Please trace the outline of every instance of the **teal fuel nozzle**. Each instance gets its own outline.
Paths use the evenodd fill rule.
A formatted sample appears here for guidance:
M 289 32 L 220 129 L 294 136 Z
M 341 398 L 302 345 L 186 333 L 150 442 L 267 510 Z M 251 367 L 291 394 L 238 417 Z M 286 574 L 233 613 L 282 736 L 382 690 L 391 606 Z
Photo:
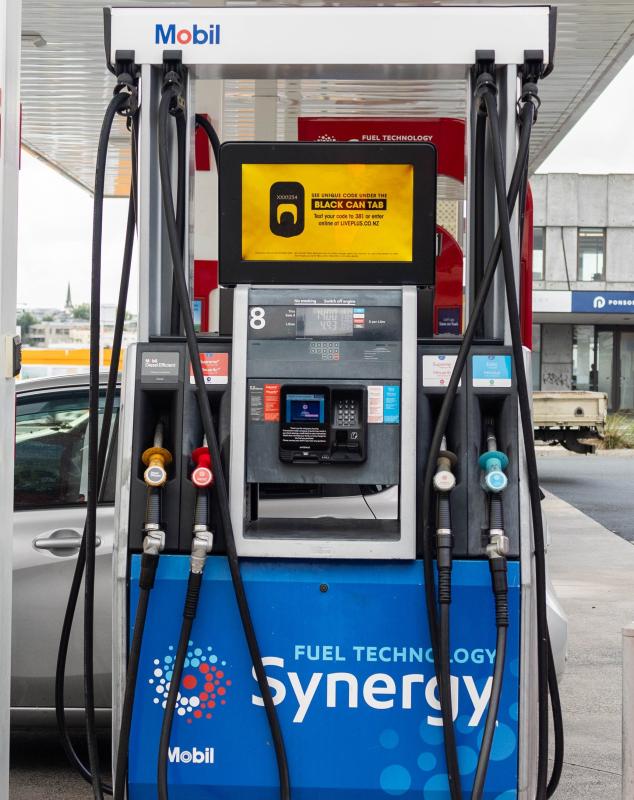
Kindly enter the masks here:
M 504 471 L 508 465 L 509 461 L 507 456 L 503 453 L 495 450 L 486 452 L 481 455 L 479 459 L 479 465 L 483 472 L 481 479 L 482 488 L 486 491 L 496 493 L 502 492 L 508 484 L 508 479 Z
M 497 442 L 495 434 L 495 428 L 493 420 L 488 420 L 486 425 L 487 443 L 487 451 L 482 454 L 479 459 L 479 465 L 483 472 L 481 479 L 481 484 L 484 491 L 495 493 L 500 493 L 508 486 L 508 479 L 504 471 L 509 464 L 509 460 L 506 454 L 497 450 Z

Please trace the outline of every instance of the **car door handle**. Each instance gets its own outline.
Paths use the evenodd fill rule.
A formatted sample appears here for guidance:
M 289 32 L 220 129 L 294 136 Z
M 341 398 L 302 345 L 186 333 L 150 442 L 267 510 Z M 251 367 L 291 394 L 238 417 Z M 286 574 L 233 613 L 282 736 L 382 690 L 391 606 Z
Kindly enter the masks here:
M 78 550 L 81 544 L 82 536 L 73 530 L 65 529 L 55 531 L 48 536 L 39 537 L 33 542 L 35 549 L 52 551 L 65 550 Z M 101 538 L 97 536 L 95 543 L 98 548 L 101 544 Z

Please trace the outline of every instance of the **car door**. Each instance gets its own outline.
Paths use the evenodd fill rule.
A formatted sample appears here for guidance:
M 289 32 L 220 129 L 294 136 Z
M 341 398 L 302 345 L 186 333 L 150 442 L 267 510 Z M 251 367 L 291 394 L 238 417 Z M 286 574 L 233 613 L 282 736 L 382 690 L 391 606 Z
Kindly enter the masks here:
M 54 706 L 54 680 L 59 638 L 86 515 L 88 390 L 83 387 L 21 393 L 16 406 L 16 445 L 15 449 L 12 647 L 12 708 L 50 708 Z M 111 569 L 114 505 L 114 464 L 109 463 L 109 471 L 98 512 L 95 598 L 95 648 L 96 706 L 110 707 L 111 641 Z M 77 608 L 67 663 L 66 703 L 69 708 L 83 706 L 83 643 L 82 632 L 83 590 Z

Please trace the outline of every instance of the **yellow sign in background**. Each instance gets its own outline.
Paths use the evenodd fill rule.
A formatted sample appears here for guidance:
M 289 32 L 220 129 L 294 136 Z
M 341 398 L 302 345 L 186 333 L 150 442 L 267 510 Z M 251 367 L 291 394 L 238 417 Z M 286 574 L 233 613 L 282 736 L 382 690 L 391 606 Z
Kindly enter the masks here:
M 411 261 L 413 244 L 413 166 L 409 164 L 242 164 L 242 259 L 249 261 Z M 298 221 L 297 201 L 286 203 L 279 201 L 271 212 L 272 186 L 283 184 L 278 197 L 284 198 L 283 185 L 303 187 L 303 220 Z M 281 235 L 272 231 L 284 213 L 291 229 L 300 232 Z

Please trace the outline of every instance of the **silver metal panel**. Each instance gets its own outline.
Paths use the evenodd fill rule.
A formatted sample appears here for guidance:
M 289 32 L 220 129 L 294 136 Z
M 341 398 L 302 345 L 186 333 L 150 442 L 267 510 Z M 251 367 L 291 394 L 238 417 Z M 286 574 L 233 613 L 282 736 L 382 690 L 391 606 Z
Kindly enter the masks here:
M 321 7 L 312 5 L 290 9 L 274 6 L 263 8 L 255 6 L 167 8 L 159 6 L 149 8 L 111 8 L 110 60 L 114 61 L 117 50 L 135 50 L 137 63 L 161 65 L 165 48 L 180 48 L 184 64 L 194 67 L 198 76 L 231 78 L 233 65 L 239 66 L 244 77 L 273 77 L 302 68 L 304 76 L 319 75 L 328 67 L 335 66 L 342 77 L 367 76 L 378 69 L 408 75 L 407 67 L 411 65 L 420 74 L 420 66 L 459 66 L 470 64 L 477 49 L 495 49 L 498 64 L 522 64 L 525 49 L 542 50 L 548 62 L 550 31 L 548 6 L 407 6 Z
M 417 454 L 416 449 L 417 435 L 417 290 L 413 286 L 403 287 L 402 324 L 401 431 L 400 517 L 400 557 L 413 559 L 416 555 L 416 468 Z
M 504 144 L 505 148 L 504 155 L 506 167 L 506 181 L 507 193 L 516 159 L 518 145 L 517 104 L 520 94 L 520 86 L 516 66 L 509 66 L 504 69 L 505 76 L 503 86 L 504 95 L 500 92 L 499 104 L 502 112 L 501 122 L 503 126 Z M 520 198 L 518 198 L 510 223 L 513 260 L 517 303 L 519 309 L 520 282 L 521 278 L 519 214 Z M 498 329 L 499 338 L 503 338 L 505 344 L 511 345 L 510 329 L 505 289 L 501 293 L 503 304 L 502 315 Z
M 249 293 L 252 288 L 275 292 L 282 288 L 237 286 L 234 292 L 233 331 L 233 358 L 231 404 L 230 507 L 238 555 L 250 557 L 301 558 L 409 559 L 415 559 L 416 541 L 416 394 L 417 364 L 416 360 L 417 300 L 415 287 L 380 287 L 383 291 L 398 289 L 402 294 L 401 430 L 400 483 L 400 522 L 398 540 L 338 540 L 295 538 L 265 538 L 247 537 L 245 529 L 245 491 L 246 405 L 246 361 Z M 334 287 L 338 291 L 345 291 L 346 287 Z M 374 287 L 354 287 L 367 290 Z
M 2 127 L 0 145 L 0 421 L 0 507 L 2 511 L 3 523 L 0 529 L 0 799 L 5 800 L 9 795 L 9 777 L 11 642 L 12 600 L 13 536 L 14 438 L 15 388 L 10 350 L 5 346 L 15 334 L 17 278 L 18 179 L 19 167 L 20 113 L 20 52 L 19 43 L 21 0 L 0 0 L 0 74 Z
M 137 344 L 128 346 L 125 355 L 124 371 L 121 393 L 119 417 L 119 432 L 117 448 L 117 473 L 115 503 L 114 534 L 112 560 L 112 606 L 113 610 L 112 653 L 112 775 L 116 770 L 116 755 L 126 681 L 128 616 L 127 573 L 127 556 L 131 475 L 132 471 L 130 445 L 133 435 Z
M 161 332 L 162 283 L 157 277 L 157 266 L 160 262 L 162 241 L 163 218 L 160 193 L 160 179 L 158 173 L 158 155 L 156 127 L 159 97 L 158 71 L 146 65 L 142 71 L 140 90 L 141 107 L 139 123 L 138 170 L 138 184 L 139 188 L 137 229 L 139 258 L 138 319 L 138 337 L 140 341 L 147 341 L 150 335 Z
M 231 439 L 229 477 L 229 489 L 230 511 L 238 555 L 243 555 L 242 546 L 244 535 L 245 495 L 244 489 L 245 473 L 246 423 L 246 373 L 249 288 L 246 284 L 234 288 L 232 354 L 231 385 L 231 419 L 230 423 Z
M 518 800 L 531 800 L 535 797 L 538 750 L 539 741 L 536 720 L 538 697 L 537 686 L 537 641 L 535 583 L 534 570 L 534 543 L 529 494 L 525 444 L 521 432 L 521 424 L 518 408 L 519 467 L 518 471 L 519 483 L 519 502 L 521 585 L 519 699 Z M 531 374 L 531 353 L 524 348 L 524 363 L 527 376 Z

